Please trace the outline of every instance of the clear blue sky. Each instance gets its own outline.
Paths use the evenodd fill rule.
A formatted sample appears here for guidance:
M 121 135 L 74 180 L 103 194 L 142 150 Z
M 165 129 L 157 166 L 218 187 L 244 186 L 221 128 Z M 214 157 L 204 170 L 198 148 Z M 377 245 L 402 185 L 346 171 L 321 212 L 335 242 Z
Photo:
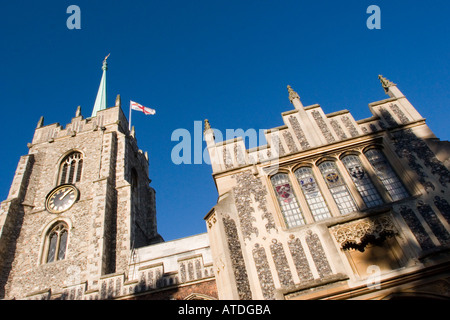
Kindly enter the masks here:
M 425 118 L 435 134 L 443 140 L 449 140 L 448 122 L 450 99 L 450 25 L 448 21 L 450 2 L 446 0 L 418 1 L 345 0 L 341 1 L 277 1 L 259 0 L 137 1 L 59 0 L 55 1 L 2 1 L 0 5 L 1 18 L 0 83 L 2 121 L 0 132 L 3 153 L 0 159 L 0 199 L 6 198 L 20 156 L 29 153 L 26 144 L 31 141 L 37 121 L 43 114 L 46 124 L 59 122 L 63 126 L 69 123 L 79 104 L 85 117 L 90 116 L 101 77 L 101 61 L 110 52 L 107 86 L 109 105 L 113 105 L 116 94 L 121 94 L 124 112 L 128 115 L 128 100 L 134 100 L 157 110 L 156 116 L 146 116 L 134 111 L 133 118 L 139 147 L 149 152 L 151 185 L 157 190 L 158 230 L 167 241 L 207 231 L 203 217 L 216 202 L 217 195 L 209 164 L 174 165 L 171 160 L 171 150 L 178 143 L 171 141 L 172 131 L 182 127 L 193 133 L 195 122 L 208 118 L 212 126 L 224 132 L 228 129 L 264 129 L 282 125 L 280 113 L 291 109 L 285 85 L 290 84 L 300 95 L 304 105 L 319 103 L 326 113 L 348 108 L 357 120 L 371 116 L 367 103 L 387 98 L 377 79 L 378 74 L 382 74 L 395 83 Z M 381 30 L 368 30 L 366 8 L 373 3 L 381 8 Z M 68 5 L 78 5 L 81 10 L 81 30 L 69 30 L 66 26 Z

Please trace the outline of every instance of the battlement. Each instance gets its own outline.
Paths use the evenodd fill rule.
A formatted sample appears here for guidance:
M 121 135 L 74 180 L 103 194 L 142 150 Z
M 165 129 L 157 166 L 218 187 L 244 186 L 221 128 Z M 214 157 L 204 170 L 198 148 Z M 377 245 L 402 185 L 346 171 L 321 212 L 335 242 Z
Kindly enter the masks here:
M 43 118 L 39 123 L 34 135 L 31 145 L 33 145 L 41 143 L 52 142 L 58 139 L 69 137 L 73 137 L 79 134 L 86 132 L 101 130 L 112 127 L 116 130 L 123 133 L 129 133 L 128 126 L 128 121 L 119 105 L 102 110 L 100 110 L 95 117 L 85 118 L 80 114 L 75 117 L 64 127 L 57 123 L 47 125 L 43 126 Z

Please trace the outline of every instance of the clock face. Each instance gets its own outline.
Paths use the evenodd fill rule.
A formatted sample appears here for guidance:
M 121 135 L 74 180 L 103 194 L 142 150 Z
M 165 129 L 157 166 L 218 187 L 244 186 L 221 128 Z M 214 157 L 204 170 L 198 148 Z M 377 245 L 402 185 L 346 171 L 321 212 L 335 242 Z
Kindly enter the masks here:
M 71 185 L 61 185 L 52 190 L 47 197 L 45 205 L 47 210 L 52 213 L 60 213 L 65 211 L 72 207 L 72 206 L 77 200 L 79 195 L 79 191 L 75 186 Z

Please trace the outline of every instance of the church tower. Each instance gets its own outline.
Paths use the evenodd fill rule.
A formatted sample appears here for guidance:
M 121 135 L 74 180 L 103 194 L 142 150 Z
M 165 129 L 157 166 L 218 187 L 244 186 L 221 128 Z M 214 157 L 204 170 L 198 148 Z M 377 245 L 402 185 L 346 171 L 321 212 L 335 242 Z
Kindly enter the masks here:
M 119 94 L 113 107 L 107 107 L 106 96 L 106 82 L 107 58 L 103 62 L 103 75 L 91 117 L 83 118 L 80 106 L 70 123 L 63 127 L 59 123 L 44 125 L 43 116 L 39 121 L 32 140 L 28 145 L 29 153 L 20 158 L 7 199 L 0 204 L 0 297 L 5 299 L 24 298 L 41 293 L 48 293 L 54 296 L 69 286 L 83 285 L 86 291 L 98 290 L 99 280 L 103 275 L 126 272 L 132 249 L 163 241 L 157 232 L 154 188 L 149 187 L 148 166 L 148 154 L 138 148 L 134 130 L 128 130 L 128 122 L 121 108 L 121 102 Z

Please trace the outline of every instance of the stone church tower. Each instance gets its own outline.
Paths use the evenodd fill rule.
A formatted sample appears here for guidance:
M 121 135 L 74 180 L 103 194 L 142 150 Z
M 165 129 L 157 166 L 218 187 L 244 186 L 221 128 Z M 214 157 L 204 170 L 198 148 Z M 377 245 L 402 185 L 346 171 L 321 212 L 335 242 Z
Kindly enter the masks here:
M 38 124 L 32 142 L 28 144 L 29 153 L 21 157 L 7 199 L 1 203 L 0 218 L 0 297 L 8 299 L 52 292 L 61 292 L 63 287 L 86 283 L 86 292 L 98 289 L 100 278 L 107 274 L 125 272 L 129 264 L 131 249 L 163 241 L 157 232 L 155 202 L 155 191 L 149 186 L 147 153 L 139 150 L 133 129 L 128 130 L 128 122 L 121 108 L 120 95 L 116 100 L 114 107 L 107 108 L 106 95 L 106 77 L 107 63 L 106 58 L 103 63 L 103 74 L 92 116 L 84 119 L 79 106 L 72 121 L 64 128 L 58 124 L 44 125 L 42 117 Z

